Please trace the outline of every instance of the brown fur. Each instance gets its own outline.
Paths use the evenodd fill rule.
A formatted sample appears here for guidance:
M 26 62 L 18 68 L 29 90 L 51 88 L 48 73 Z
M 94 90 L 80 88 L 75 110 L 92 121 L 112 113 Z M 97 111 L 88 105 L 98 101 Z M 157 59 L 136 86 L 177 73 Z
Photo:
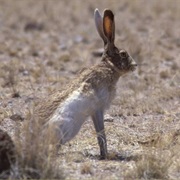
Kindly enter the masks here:
M 105 83 L 107 85 L 110 92 L 112 92 L 112 99 L 115 95 L 115 86 L 118 79 L 120 75 L 115 69 L 114 67 L 110 65 L 107 61 L 101 61 L 101 63 L 94 66 L 88 69 L 86 69 L 77 77 L 68 84 L 65 90 L 61 91 L 58 91 L 52 94 L 45 99 L 40 100 L 37 105 L 35 109 L 35 117 L 41 122 L 46 123 L 50 118 L 53 113 L 61 103 L 62 102 L 75 90 L 79 88 L 79 87 L 83 82 L 87 84 L 84 87 L 84 93 L 89 93 L 90 89 L 91 88 L 95 89 L 103 87 Z

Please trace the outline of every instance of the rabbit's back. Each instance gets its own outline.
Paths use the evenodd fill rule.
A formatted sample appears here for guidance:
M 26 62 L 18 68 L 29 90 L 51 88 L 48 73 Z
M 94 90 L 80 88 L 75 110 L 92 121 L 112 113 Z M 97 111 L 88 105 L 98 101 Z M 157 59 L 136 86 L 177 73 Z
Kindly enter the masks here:
M 64 91 L 59 91 L 53 94 L 47 98 L 44 102 L 40 101 L 36 109 L 36 112 L 38 119 L 45 123 L 51 119 L 56 114 L 73 114 L 74 117 L 75 113 L 77 117 L 82 116 L 90 116 L 95 110 L 100 109 L 104 109 L 108 108 L 110 103 L 114 97 L 115 93 L 115 88 L 116 78 L 112 79 L 112 75 L 116 72 L 103 63 L 101 63 L 90 68 L 82 72 L 79 77 L 75 79 L 69 84 L 67 86 Z

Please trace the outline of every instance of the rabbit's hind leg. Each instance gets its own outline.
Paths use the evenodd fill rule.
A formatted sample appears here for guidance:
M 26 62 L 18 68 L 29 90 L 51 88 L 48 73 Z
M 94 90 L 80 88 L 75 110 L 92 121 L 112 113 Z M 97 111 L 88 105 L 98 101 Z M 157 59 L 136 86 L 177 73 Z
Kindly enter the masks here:
M 63 122 L 60 126 L 59 131 L 61 132 L 59 132 L 61 136 L 61 144 L 64 144 L 74 138 L 78 133 L 79 132 L 82 125 L 84 121 L 84 118 L 82 121 L 80 117 L 80 119 L 76 119 L 70 118 L 70 121 L 69 119 L 64 121 Z

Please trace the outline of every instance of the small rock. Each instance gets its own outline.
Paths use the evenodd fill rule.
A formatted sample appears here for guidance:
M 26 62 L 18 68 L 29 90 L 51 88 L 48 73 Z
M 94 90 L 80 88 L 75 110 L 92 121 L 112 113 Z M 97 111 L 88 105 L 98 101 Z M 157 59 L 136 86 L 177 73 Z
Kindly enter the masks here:
M 32 31 L 37 30 L 35 31 L 40 31 L 44 29 L 44 24 L 35 22 L 29 22 L 25 25 L 24 30 L 27 31 Z
M 21 115 L 17 114 L 12 114 L 14 115 L 10 116 L 10 120 L 11 119 L 15 121 L 23 121 L 24 119 Z
M 64 62 L 66 62 L 70 61 L 70 55 L 68 53 L 64 53 L 66 54 L 62 54 L 60 57 L 60 60 Z
M 93 56 L 96 57 L 101 57 L 104 51 L 104 49 L 102 48 L 98 49 L 97 49 L 92 52 Z
M 113 122 L 114 120 L 114 118 L 108 114 L 106 115 L 105 116 L 104 121 L 107 122 Z
M 59 48 L 62 50 L 66 50 L 67 49 L 67 45 L 66 45 L 63 43 L 59 45 Z
M 19 98 L 20 96 L 19 92 L 15 92 L 12 94 L 12 98 Z
M 38 57 L 39 55 L 38 51 L 33 51 L 32 54 L 33 57 Z
M 28 70 L 24 70 L 23 73 L 24 77 L 25 76 L 29 75 L 29 71 Z
M 82 36 L 78 35 L 74 38 L 74 42 L 77 43 L 79 43 L 83 41 L 84 39 Z

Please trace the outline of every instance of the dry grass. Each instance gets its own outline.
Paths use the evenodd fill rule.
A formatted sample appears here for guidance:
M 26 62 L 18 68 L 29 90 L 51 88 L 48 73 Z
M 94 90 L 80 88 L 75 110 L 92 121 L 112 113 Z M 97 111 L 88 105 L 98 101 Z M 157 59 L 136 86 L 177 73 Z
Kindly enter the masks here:
M 17 163 L 13 164 L 9 178 L 37 178 L 48 179 L 52 178 L 85 179 L 178 179 L 180 175 L 180 121 L 180 75 L 179 71 L 180 23 L 179 1 L 164 0 L 160 3 L 155 0 L 149 1 L 140 0 L 128 1 L 124 0 L 102 1 L 60 1 L 40 0 L 36 2 L 32 0 L 26 1 L 1 0 L 0 5 L 0 112 L 0 128 L 8 132 L 14 141 L 17 151 Z M 102 43 L 96 32 L 93 20 L 93 11 L 97 7 L 101 10 L 108 7 L 116 13 L 116 44 L 120 47 L 127 49 L 139 65 L 138 70 L 134 73 L 121 78 L 117 87 L 117 96 L 107 114 L 105 125 L 108 143 L 109 158 L 103 161 L 99 161 L 99 151 L 94 128 L 90 119 L 85 123 L 76 138 L 62 147 L 57 154 L 53 154 L 52 136 L 47 137 L 46 141 L 42 140 L 40 134 L 41 126 L 33 117 L 33 110 L 35 102 L 39 99 L 45 97 L 54 90 L 60 89 L 84 67 L 88 67 L 99 62 L 98 58 L 93 56 L 93 52 L 102 47 Z
M 43 137 L 41 131 L 42 130 L 41 123 L 31 115 L 28 119 L 22 126 L 16 133 L 15 138 L 17 153 L 17 160 L 16 164 L 13 168 L 12 171 L 13 173 L 12 178 L 33 179 L 40 179 L 38 178 L 47 179 L 51 178 L 54 179 L 64 179 L 64 177 L 63 172 L 61 167 L 57 162 L 56 156 L 54 148 L 57 147 L 53 143 L 53 134 L 48 134 L 47 136 Z

